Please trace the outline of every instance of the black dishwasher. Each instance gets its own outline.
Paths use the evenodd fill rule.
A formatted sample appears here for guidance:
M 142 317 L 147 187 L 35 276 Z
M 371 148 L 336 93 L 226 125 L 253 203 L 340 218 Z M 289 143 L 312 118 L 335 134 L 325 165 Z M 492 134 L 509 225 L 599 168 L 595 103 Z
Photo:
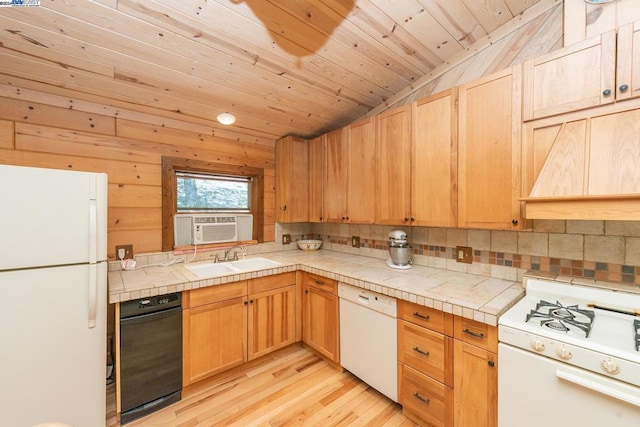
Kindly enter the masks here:
M 180 400 L 182 384 L 182 322 L 181 293 L 165 295 L 124 302 L 120 306 L 120 371 L 121 403 L 121 423 L 124 424 L 146 415 Z

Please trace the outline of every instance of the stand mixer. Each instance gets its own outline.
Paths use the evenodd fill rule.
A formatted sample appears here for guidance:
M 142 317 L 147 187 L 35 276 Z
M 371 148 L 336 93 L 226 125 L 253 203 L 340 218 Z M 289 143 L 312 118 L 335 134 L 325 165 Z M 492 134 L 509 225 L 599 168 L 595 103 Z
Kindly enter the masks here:
M 388 244 L 389 258 L 386 263 L 390 268 L 399 269 L 407 269 L 411 268 L 411 263 L 412 247 L 408 245 L 406 232 L 400 230 L 390 231 Z

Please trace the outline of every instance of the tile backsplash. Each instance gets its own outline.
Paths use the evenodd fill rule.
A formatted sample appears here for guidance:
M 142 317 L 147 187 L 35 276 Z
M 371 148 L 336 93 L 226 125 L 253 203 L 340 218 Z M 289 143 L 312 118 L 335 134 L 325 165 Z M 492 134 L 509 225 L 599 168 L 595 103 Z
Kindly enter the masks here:
M 276 227 L 276 242 L 280 241 L 281 233 L 292 234 L 292 242 L 304 238 L 318 238 L 324 241 L 323 248 L 386 259 L 388 234 L 392 230 L 401 229 L 407 233 L 409 241 L 413 247 L 413 261 L 417 264 L 513 280 L 521 280 L 525 271 L 535 271 L 574 278 L 618 283 L 633 291 L 640 291 L 640 221 L 583 221 L 535 220 L 532 230 L 513 231 L 448 228 L 312 223 L 280 224 Z M 466 264 L 455 262 L 455 246 L 470 246 L 473 250 L 473 264 Z M 354 249 L 351 245 L 351 236 L 360 236 L 360 247 Z

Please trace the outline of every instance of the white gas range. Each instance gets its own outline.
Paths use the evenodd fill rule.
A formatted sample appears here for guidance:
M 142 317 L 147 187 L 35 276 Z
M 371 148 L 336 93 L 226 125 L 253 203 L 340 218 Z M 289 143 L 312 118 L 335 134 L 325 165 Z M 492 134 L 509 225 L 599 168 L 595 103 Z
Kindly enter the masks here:
M 542 413 L 549 415 L 555 424 L 588 426 L 611 425 L 619 426 L 640 426 L 640 294 L 635 294 L 538 279 L 528 279 L 526 296 L 499 318 L 499 359 L 498 414 L 499 426 L 539 426 L 543 418 Z

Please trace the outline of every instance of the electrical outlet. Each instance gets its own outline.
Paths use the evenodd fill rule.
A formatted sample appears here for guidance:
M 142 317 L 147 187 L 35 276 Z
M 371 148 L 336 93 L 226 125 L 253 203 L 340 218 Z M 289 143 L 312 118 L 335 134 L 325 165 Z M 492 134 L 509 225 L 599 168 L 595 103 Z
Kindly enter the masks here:
M 352 236 L 351 241 L 352 247 L 359 248 L 360 246 L 360 240 L 359 236 Z
M 471 247 L 468 247 L 456 246 L 456 262 L 471 264 L 473 260 L 473 252 Z
M 287 245 L 291 243 L 291 235 L 289 234 L 283 234 L 282 237 L 282 243 L 283 245 Z
M 132 244 L 128 244 L 126 245 L 117 245 L 116 248 L 116 257 L 118 260 L 123 259 L 133 259 L 133 248 Z M 121 250 L 124 251 L 122 254 L 120 252 Z M 123 255 L 122 257 L 119 255 Z

